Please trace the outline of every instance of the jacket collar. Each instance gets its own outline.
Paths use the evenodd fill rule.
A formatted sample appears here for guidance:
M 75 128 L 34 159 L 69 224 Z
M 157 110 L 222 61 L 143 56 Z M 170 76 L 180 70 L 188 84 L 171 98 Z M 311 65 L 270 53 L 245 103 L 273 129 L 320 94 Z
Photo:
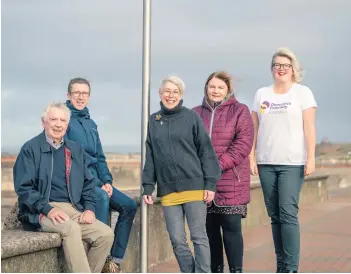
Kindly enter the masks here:
M 71 153 L 71 157 L 74 158 L 78 152 L 79 145 L 69 140 L 65 135 L 64 140 L 64 144 L 68 149 Z M 46 137 L 45 130 L 39 135 L 41 146 L 41 151 L 45 153 L 50 152 L 51 152 L 51 145 L 47 142 Z
M 237 100 L 234 95 L 231 95 L 228 99 L 219 104 L 216 108 L 221 108 L 225 106 L 230 105 L 237 103 Z M 203 99 L 202 105 L 203 107 L 212 111 L 213 109 L 210 104 L 207 100 L 206 95 Z
M 47 143 L 48 143 L 53 147 L 56 149 L 60 148 L 63 144 L 64 146 L 64 138 L 62 138 L 59 144 L 57 144 L 47 135 L 45 131 L 44 130 L 45 134 L 45 135 Z
M 41 146 L 41 151 L 43 152 L 47 152 L 51 151 L 51 147 L 49 143 L 47 142 L 46 137 L 45 130 L 39 135 Z
M 70 109 L 71 112 L 71 116 L 75 118 L 81 118 L 90 119 L 89 109 L 86 106 L 83 110 L 79 110 L 74 107 L 68 99 L 66 102 L 66 106 Z
M 175 115 L 180 113 L 183 109 L 182 104 L 183 106 L 183 100 L 182 98 L 179 102 L 179 104 L 172 109 L 169 109 L 164 106 L 161 100 L 161 103 L 160 101 L 161 110 L 162 111 L 160 111 L 162 115 L 169 116 Z

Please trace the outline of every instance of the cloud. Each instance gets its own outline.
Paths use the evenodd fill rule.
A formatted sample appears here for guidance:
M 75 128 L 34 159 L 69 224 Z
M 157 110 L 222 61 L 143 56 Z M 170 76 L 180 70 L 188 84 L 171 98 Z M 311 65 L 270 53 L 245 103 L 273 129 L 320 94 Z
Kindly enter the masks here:
M 237 94 L 240 100 L 250 106 L 255 91 L 262 86 L 272 84 L 269 66 L 271 55 L 277 47 L 288 46 L 295 51 L 307 73 L 304 82 L 314 92 L 319 108 L 317 112 L 317 134 L 319 139 L 326 136 L 333 140 L 350 140 L 351 128 L 347 126 L 350 97 L 348 75 L 350 60 L 347 54 L 351 45 L 351 38 L 349 27 L 351 20 L 348 13 L 351 8 L 351 1 L 343 0 L 328 1 L 324 0 L 279 2 L 273 1 L 260 1 L 242 2 L 227 0 L 218 1 L 198 0 L 180 0 L 176 1 L 152 1 L 152 13 L 151 108 L 153 112 L 159 108 L 157 90 L 161 77 L 174 72 L 184 79 L 186 86 L 184 101 L 186 106 L 192 107 L 202 102 L 204 81 L 213 70 L 224 69 L 241 80 L 236 85 Z M 92 98 L 89 108 L 94 119 L 98 122 L 99 130 L 104 145 L 140 145 L 142 74 L 142 1 L 105 0 L 97 5 L 96 1 L 88 0 L 71 1 L 67 0 L 52 2 L 34 0 L 29 2 L 21 1 L 3 1 L 2 9 L 2 146 L 20 145 L 41 129 L 40 118 L 41 111 L 48 102 L 55 100 L 65 100 L 68 79 L 79 76 L 89 79 L 92 85 Z

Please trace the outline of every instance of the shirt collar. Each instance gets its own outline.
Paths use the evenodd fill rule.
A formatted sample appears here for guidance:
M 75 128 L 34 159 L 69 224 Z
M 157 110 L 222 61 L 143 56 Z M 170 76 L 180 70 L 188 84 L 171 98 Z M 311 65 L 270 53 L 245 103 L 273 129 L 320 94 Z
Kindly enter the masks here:
M 64 143 L 64 138 L 62 138 L 60 142 L 57 144 L 48 136 L 46 132 L 45 131 L 45 135 L 47 143 L 51 145 L 53 148 L 57 149 L 61 147 Z

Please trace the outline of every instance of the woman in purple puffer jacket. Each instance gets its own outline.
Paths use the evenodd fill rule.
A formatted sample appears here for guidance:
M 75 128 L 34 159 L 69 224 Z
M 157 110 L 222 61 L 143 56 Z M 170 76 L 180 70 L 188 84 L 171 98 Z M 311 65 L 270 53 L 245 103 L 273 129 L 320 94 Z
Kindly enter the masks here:
M 238 273 L 242 272 L 243 257 L 243 241 L 241 225 L 241 219 L 246 217 L 247 211 L 247 205 L 250 200 L 250 166 L 249 155 L 252 148 L 254 136 L 254 131 L 252 119 L 248 107 L 237 100 L 233 94 L 232 78 L 227 72 L 213 72 L 208 78 L 205 85 L 205 94 L 202 105 L 195 107 L 194 109 L 202 119 L 210 136 L 218 158 L 222 172 L 222 178 L 217 182 L 215 198 L 208 206 L 206 226 L 211 250 L 211 269 L 213 273 L 219 273 L 224 271 L 223 247 L 223 242 L 225 249 L 229 266 L 230 273 Z M 222 239 L 221 227 L 223 232 L 223 240 Z

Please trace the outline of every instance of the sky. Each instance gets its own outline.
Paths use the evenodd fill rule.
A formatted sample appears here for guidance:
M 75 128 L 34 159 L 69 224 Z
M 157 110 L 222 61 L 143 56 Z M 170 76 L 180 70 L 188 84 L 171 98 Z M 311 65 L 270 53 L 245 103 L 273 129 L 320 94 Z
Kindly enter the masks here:
M 152 0 L 151 42 L 151 88 L 150 109 L 152 113 L 159 109 L 158 87 L 161 79 L 170 74 L 177 74 L 185 81 L 184 105 L 190 108 L 202 103 L 204 84 L 209 74 L 217 70 L 225 70 L 236 78 L 235 91 L 238 100 L 250 107 L 257 89 L 272 84 L 270 65 L 272 55 L 278 47 L 289 47 L 295 52 L 305 72 L 305 77 L 302 83 L 312 90 L 318 105 L 316 119 L 317 141 L 327 137 L 332 142 L 351 142 L 350 114 L 351 92 L 349 83 L 351 60 L 351 0 L 244 1 L 222 0 L 215 1 L 205 0 Z M 45 106 L 52 101 L 62 101 L 66 100 L 67 86 L 70 79 L 76 77 L 84 77 L 91 81 L 91 100 L 88 107 L 92 117 L 96 122 L 105 151 L 124 150 L 139 150 L 141 142 L 142 48 L 143 1 L 137 0 L 73 0 L 48 1 L 44 0 L 3 0 L 1 10 L 1 151 L 18 150 L 26 141 L 42 131 L 41 114 Z

